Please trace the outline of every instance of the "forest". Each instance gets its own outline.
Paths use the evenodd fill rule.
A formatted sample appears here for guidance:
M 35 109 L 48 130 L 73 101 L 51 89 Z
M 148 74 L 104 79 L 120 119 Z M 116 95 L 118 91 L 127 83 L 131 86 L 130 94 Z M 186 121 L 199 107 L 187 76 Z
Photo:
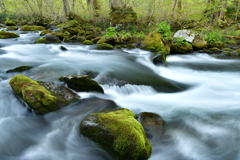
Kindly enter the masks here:
M 48 23 L 60 23 L 66 20 L 70 13 L 73 13 L 88 21 L 92 21 L 95 23 L 105 23 L 109 22 L 109 13 L 111 12 L 111 8 L 116 7 L 131 7 L 136 13 L 138 18 L 137 20 L 138 24 L 146 24 L 149 26 L 163 21 L 167 21 L 167 23 L 173 27 L 188 28 L 196 28 L 211 25 L 218 26 L 223 28 L 228 27 L 234 24 L 239 24 L 240 14 L 240 2 L 237 0 L 200 0 L 196 1 L 192 0 L 151 0 L 147 1 L 141 0 L 0 0 L 0 6 L 2 17 L 6 16 L 15 18 L 23 23 L 33 23 L 40 20 L 44 20 Z

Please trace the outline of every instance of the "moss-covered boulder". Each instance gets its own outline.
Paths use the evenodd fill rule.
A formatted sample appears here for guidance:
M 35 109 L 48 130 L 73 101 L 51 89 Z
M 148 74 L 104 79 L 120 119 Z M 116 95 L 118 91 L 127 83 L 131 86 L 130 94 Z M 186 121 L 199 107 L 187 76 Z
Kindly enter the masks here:
M 92 45 L 93 44 L 92 41 L 88 40 L 84 40 L 82 43 L 82 44 L 87 45 Z
M 98 112 L 91 114 L 84 118 L 80 124 L 80 133 L 95 142 L 99 145 L 117 160 L 134 160 L 147 159 L 150 157 L 152 149 L 151 145 L 147 138 L 143 128 L 141 124 L 136 120 L 133 112 L 123 108 L 121 109 L 108 109 Z
M 112 50 L 114 47 L 111 45 L 107 43 L 100 43 L 102 44 L 98 44 L 97 47 L 98 50 Z
M 28 106 L 34 110 L 35 112 L 43 114 L 57 110 L 61 108 L 78 99 L 80 97 L 79 96 L 63 86 L 60 87 L 52 83 L 38 82 L 20 74 L 19 74 L 11 78 L 9 83 L 16 95 L 28 104 Z
M 28 70 L 29 70 L 33 67 L 27 66 L 19 66 L 21 67 L 17 67 L 13 69 L 7 70 L 6 73 L 15 72 L 22 72 Z
M 141 47 L 142 49 L 149 50 L 149 51 L 157 53 L 165 51 L 164 52 L 167 54 L 169 54 L 170 50 L 170 47 L 166 44 L 165 43 L 164 39 L 163 39 L 161 34 L 158 32 L 152 32 L 148 34 L 144 40 L 142 44 L 143 44 L 143 47 Z
M 122 25 L 133 24 L 137 22 L 137 15 L 132 8 L 133 7 L 128 7 L 125 6 L 121 7 L 112 7 L 111 9 L 110 16 L 110 20 L 113 25 L 122 24 Z
M 34 42 L 35 44 L 40 43 L 50 44 L 53 43 L 61 43 L 61 41 L 56 35 L 52 34 L 46 34 L 46 35 L 41 38 L 40 38 Z
M 155 140 L 160 138 L 162 134 L 163 128 L 165 124 L 165 122 L 162 118 L 162 117 L 155 113 L 147 112 L 142 112 L 136 115 L 137 119 L 142 125 L 148 138 L 149 139 L 153 139 Z
M 80 75 L 76 76 L 72 75 L 66 75 L 68 76 L 63 76 L 58 79 L 61 81 L 63 81 L 67 83 L 68 87 L 78 92 L 97 92 L 104 93 L 104 91 L 100 85 L 95 81 L 91 79 L 88 75 Z
M 217 41 L 212 43 L 208 46 L 211 48 L 217 48 L 221 49 L 226 47 L 226 46 L 223 42 Z
M 7 26 L 15 26 L 16 25 L 14 21 L 10 20 L 7 20 L 3 23 Z
M 201 49 L 206 48 L 208 45 L 206 41 L 204 39 L 200 38 L 195 38 L 192 43 L 193 48 L 198 49 L 198 50 Z
M 18 30 L 18 27 L 16 26 L 9 26 L 5 29 L 8 31 L 14 31 Z
M 36 31 L 47 30 L 45 28 L 41 26 L 37 26 L 33 25 L 34 26 L 25 25 L 21 27 L 20 30 L 23 31 Z
M 19 37 L 19 35 L 15 33 L 11 32 L 4 31 L 0 31 L 0 39 L 13 38 Z
M 188 53 L 193 51 L 192 45 L 187 42 L 185 43 L 173 43 L 171 46 L 171 54 L 177 54 Z

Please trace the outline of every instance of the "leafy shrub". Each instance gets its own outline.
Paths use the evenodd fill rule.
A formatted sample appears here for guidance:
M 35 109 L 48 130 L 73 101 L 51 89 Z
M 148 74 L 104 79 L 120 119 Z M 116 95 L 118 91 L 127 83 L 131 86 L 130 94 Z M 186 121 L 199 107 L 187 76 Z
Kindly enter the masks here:
M 115 37 L 116 35 L 116 31 L 114 27 L 110 27 L 106 29 L 106 35 L 105 33 L 104 37 Z
M 155 24 L 157 25 L 157 29 L 156 30 L 161 33 L 163 34 L 161 35 L 165 38 L 169 38 L 168 37 L 171 32 L 171 27 L 165 22 L 167 21 L 164 21 L 160 23 Z
M 205 36 L 206 41 L 210 44 L 212 44 L 216 42 L 222 41 L 223 39 L 223 37 L 215 32 L 209 32 L 209 34 L 207 34 L 206 38 Z

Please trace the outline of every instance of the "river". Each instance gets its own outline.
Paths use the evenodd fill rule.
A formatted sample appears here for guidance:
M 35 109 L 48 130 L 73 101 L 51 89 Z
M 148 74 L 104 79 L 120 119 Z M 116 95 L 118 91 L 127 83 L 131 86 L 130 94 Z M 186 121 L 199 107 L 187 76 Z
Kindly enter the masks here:
M 119 107 L 131 109 L 136 114 L 143 112 L 153 112 L 159 114 L 167 122 L 162 135 L 158 140 L 151 141 L 153 148 L 152 156 L 148 160 L 240 160 L 240 61 L 240 60 L 220 60 L 203 53 L 195 53 L 184 55 L 168 55 L 168 65 L 155 66 L 151 61 L 151 53 L 140 49 L 103 51 L 96 50 L 94 45 L 88 46 L 67 43 L 57 44 L 32 44 L 39 37 L 39 33 L 33 32 L 17 32 L 21 36 L 17 38 L 0 40 L 0 156 L 0 160 L 113 160 L 110 156 L 94 143 L 79 134 L 78 125 L 85 116 L 93 112 L 109 107 L 109 103 L 103 101 L 99 102 L 95 99 L 113 100 Z M 18 73 L 6 73 L 7 70 L 28 64 L 33 69 L 20 73 L 36 80 L 47 81 L 59 83 L 58 77 L 71 74 L 79 75 L 91 70 L 98 75 L 93 79 L 100 83 L 106 94 L 77 92 L 82 98 L 88 101 L 75 102 L 58 111 L 42 115 L 38 115 L 31 111 L 20 101 L 15 97 L 11 88 L 8 83 L 11 78 Z M 60 46 L 66 47 L 68 51 L 61 51 Z

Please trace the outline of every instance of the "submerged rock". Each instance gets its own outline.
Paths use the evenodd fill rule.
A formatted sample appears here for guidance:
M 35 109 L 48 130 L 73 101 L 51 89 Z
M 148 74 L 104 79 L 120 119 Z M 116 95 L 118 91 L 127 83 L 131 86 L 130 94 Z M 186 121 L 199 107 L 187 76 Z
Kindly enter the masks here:
M 16 95 L 29 105 L 28 106 L 34 110 L 35 112 L 43 114 L 57 110 L 67 105 L 72 102 L 78 100 L 79 96 L 68 89 L 62 86 L 58 86 L 52 83 L 38 82 L 20 74 L 19 74 L 11 78 L 9 83 Z
M 19 66 L 21 67 L 17 67 L 13 69 L 7 70 L 6 73 L 15 72 L 22 72 L 28 70 L 29 70 L 33 67 L 27 66 Z
M 104 91 L 100 85 L 95 81 L 91 79 L 88 75 L 80 75 L 76 76 L 72 75 L 66 75 L 68 76 L 63 76 L 58 79 L 61 81 L 63 81 L 67 83 L 68 87 L 78 92 L 97 92 L 104 93 Z
M 135 118 L 135 114 L 127 109 L 120 108 L 122 109 L 107 109 L 91 114 L 84 118 L 80 124 L 80 133 L 85 136 L 94 141 L 104 149 L 117 160 L 140 160 L 148 159 L 151 154 L 152 148 L 150 143 L 146 137 L 146 135 L 142 126 Z
M 149 112 L 142 112 L 136 115 L 137 119 L 142 125 L 145 131 L 148 138 L 151 139 L 159 139 L 159 138 L 162 134 L 162 130 L 165 123 L 163 119 L 157 114 Z

